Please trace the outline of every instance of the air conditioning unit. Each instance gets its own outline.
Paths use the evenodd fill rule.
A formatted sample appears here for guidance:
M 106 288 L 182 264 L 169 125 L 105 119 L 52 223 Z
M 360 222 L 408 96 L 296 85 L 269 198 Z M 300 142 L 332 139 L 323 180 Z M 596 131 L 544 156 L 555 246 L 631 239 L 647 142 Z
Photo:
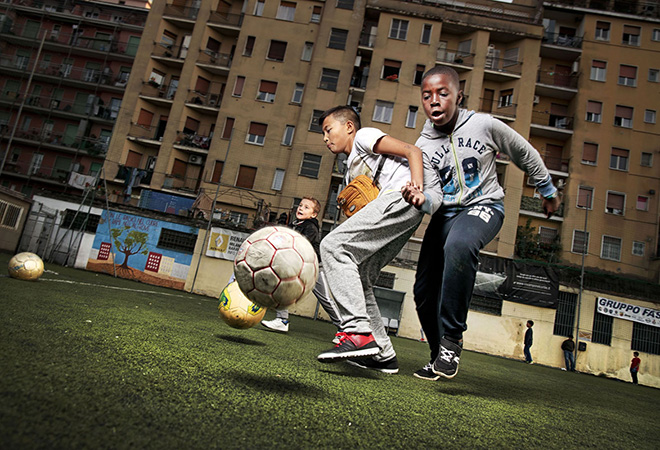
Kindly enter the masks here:
M 540 103 L 540 96 L 536 95 L 534 95 L 533 100 L 533 104 L 536 105 Z
M 202 164 L 202 157 L 198 155 L 190 155 L 189 158 L 188 162 L 189 164 L 200 165 Z

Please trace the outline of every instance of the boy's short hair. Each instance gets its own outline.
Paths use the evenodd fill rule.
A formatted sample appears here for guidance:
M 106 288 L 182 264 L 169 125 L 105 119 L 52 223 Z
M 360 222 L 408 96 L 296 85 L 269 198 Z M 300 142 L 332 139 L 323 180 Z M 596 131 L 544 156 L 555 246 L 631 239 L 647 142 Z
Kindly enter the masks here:
M 446 66 L 439 65 L 430 69 L 425 73 L 424 73 L 422 77 L 421 84 L 423 84 L 426 79 L 431 76 L 436 75 L 445 75 L 449 77 L 455 84 L 458 89 L 460 86 L 460 80 L 458 72 L 454 69 L 450 67 Z
M 639 352 L 636 351 L 632 354 L 635 356 L 639 356 Z
M 316 198 L 312 197 L 304 197 L 300 200 L 308 200 L 312 202 L 313 204 L 313 209 L 314 213 L 318 214 L 320 211 L 321 207 L 320 203 Z
M 532 320 L 528 320 L 527 323 L 531 326 L 535 325 L 534 324 L 534 321 Z
M 361 128 L 361 121 L 359 115 L 353 107 L 345 105 L 339 105 L 324 111 L 321 115 L 318 120 L 319 126 L 323 127 L 322 126 L 325 119 L 331 116 L 333 117 L 343 124 L 349 121 L 353 122 L 357 131 Z

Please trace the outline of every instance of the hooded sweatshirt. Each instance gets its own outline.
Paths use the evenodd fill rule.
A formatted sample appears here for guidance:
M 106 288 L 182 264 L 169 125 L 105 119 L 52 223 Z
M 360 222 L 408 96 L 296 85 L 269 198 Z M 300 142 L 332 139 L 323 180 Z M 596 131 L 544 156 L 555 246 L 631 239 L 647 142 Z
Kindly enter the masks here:
M 504 189 L 498 184 L 496 169 L 496 154 L 500 152 L 509 156 L 513 163 L 528 174 L 530 179 L 543 197 L 552 198 L 556 192 L 550 175 L 539 153 L 529 142 L 503 122 L 489 115 L 461 109 L 453 132 L 448 135 L 436 129 L 430 120 L 426 121 L 416 145 L 427 155 L 439 176 L 443 191 L 443 207 L 453 209 L 480 204 L 489 204 L 503 212 Z

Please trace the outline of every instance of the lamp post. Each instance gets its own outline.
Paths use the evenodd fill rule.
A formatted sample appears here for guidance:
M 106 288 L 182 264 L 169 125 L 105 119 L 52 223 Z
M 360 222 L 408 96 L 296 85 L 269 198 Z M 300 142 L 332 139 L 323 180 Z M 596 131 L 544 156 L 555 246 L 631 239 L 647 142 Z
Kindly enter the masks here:
M 577 306 L 577 315 L 575 341 L 575 358 L 577 361 L 577 354 L 579 346 L 580 313 L 581 309 L 581 304 L 584 282 L 585 258 L 588 246 L 588 236 L 587 231 L 589 207 L 591 203 L 591 192 L 587 192 L 585 208 L 585 213 L 583 247 L 582 251 L 580 280 L 579 291 Z

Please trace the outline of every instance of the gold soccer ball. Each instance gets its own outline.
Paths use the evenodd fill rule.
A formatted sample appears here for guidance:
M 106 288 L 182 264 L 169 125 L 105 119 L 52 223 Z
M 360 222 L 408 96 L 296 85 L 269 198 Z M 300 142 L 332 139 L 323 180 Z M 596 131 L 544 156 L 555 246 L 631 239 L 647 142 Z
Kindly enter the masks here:
M 250 301 L 241 291 L 236 280 L 225 287 L 220 296 L 218 309 L 219 314 L 223 321 L 233 328 L 242 329 L 250 328 L 262 320 L 266 312 L 266 308 L 257 305 Z
M 29 252 L 23 252 L 13 256 L 8 263 L 8 271 L 10 276 L 17 279 L 33 281 L 38 279 L 44 273 L 44 264 L 42 259 L 36 254 Z
M 317 256 L 310 242 L 299 233 L 287 227 L 278 226 L 263 228 L 255 232 L 246 239 L 238 250 L 234 263 L 234 273 L 241 290 L 252 302 L 267 308 L 277 308 L 289 306 L 300 300 L 313 290 L 319 272 Z

